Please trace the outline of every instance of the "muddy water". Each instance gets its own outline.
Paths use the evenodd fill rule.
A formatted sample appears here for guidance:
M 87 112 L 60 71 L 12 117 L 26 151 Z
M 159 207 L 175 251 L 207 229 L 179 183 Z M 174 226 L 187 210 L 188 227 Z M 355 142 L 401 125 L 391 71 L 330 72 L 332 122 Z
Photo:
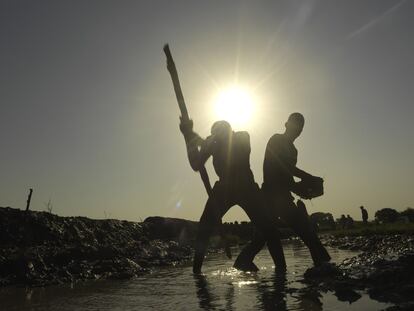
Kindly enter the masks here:
M 256 257 L 255 263 L 261 268 L 258 273 L 252 274 L 239 272 L 231 268 L 232 260 L 227 259 L 224 254 L 214 254 L 208 257 L 205 263 L 202 277 L 193 277 L 190 265 L 171 268 L 165 268 L 135 279 L 123 281 L 96 281 L 79 284 L 30 289 L 18 288 L 0 289 L 0 310 L 51 310 L 55 311 L 78 310 L 222 310 L 380 310 L 390 306 L 370 299 L 366 293 L 358 292 L 363 296 L 352 304 L 340 300 L 331 292 L 318 292 L 301 282 L 305 270 L 313 265 L 307 250 L 300 242 L 290 242 L 285 245 L 285 251 L 288 267 L 287 275 L 278 275 L 274 273 L 271 259 L 266 249 Z M 334 261 L 338 263 L 347 258 L 354 256 L 356 252 L 334 249 L 328 249 Z M 238 253 L 239 249 L 234 249 L 234 254 Z

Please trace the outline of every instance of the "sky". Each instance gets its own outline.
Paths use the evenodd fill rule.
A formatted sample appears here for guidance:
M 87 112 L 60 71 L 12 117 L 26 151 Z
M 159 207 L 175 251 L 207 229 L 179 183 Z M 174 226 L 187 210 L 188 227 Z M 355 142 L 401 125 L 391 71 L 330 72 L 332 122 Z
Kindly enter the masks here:
M 376 210 L 387 207 L 403 210 L 414 205 L 413 179 L 414 139 L 414 1 L 369 0 L 365 1 L 294 0 L 278 1 L 81 1 L 34 1 L 2 0 L 0 7 L 0 205 L 24 209 L 29 188 L 34 188 L 31 209 L 46 210 L 45 202 L 52 201 L 54 213 L 65 216 L 86 216 L 96 218 L 114 218 L 138 221 L 157 215 L 198 220 L 207 197 L 199 175 L 192 171 L 187 161 L 184 141 L 178 129 L 179 112 L 162 48 L 168 41 L 176 63 L 188 109 L 196 131 L 206 137 L 215 118 L 213 106 L 218 91 L 234 84 L 246 87 L 254 93 L 255 114 L 249 123 L 234 130 L 249 130 L 251 141 L 251 166 L 258 184 L 262 183 L 262 166 L 266 142 L 275 133 L 282 133 L 288 114 L 299 110 L 306 118 L 304 131 L 295 143 L 299 152 L 298 167 L 325 179 L 325 196 L 307 202 L 308 212 L 330 212 L 336 217 L 347 213 L 356 219 L 361 219 L 359 206 L 364 205 L 372 219 Z M 247 220 L 241 207 L 233 207 L 225 217 L 224 221 Z M 212 183 L 217 179 L 210 160 L 207 165 Z

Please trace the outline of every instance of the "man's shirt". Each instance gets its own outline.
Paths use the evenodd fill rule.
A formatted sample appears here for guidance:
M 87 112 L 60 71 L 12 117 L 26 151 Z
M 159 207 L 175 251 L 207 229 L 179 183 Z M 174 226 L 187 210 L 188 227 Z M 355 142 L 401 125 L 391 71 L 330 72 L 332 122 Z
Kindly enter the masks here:
M 291 173 L 297 162 L 297 150 L 292 142 L 283 134 L 275 134 L 270 139 L 266 148 L 263 169 L 263 174 L 264 184 L 270 191 L 290 191 L 294 183 L 294 179 Z
M 236 182 L 254 181 L 253 173 L 250 168 L 250 154 L 251 150 L 250 145 L 250 138 L 247 132 L 242 131 L 240 132 L 233 132 L 230 136 L 229 141 L 225 143 L 216 143 L 213 147 L 212 153 L 213 159 L 213 165 L 216 173 L 222 181 L 229 181 L 233 183 Z

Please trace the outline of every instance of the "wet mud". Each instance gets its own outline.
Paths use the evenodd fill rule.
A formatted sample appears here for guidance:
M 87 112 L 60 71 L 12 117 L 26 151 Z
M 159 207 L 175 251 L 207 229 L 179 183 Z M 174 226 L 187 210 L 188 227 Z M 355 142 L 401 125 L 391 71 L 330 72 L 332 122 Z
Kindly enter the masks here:
M 367 292 L 370 298 L 382 302 L 392 303 L 395 305 L 386 309 L 389 311 L 394 310 L 414 310 L 414 237 L 410 235 L 399 235 L 382 235 L 351 237 L 324 237 L 324 244 L 342 249 L 361 251 L 359 255 L 349 258 L 338 264 L 325 264 L 319 267 L 308 269 L 304 275 L 303 283 L 308 284 L 307 290 L 311 292 L 323 292 L 332 291 L 340 301 L 347 301 L 351 303 L 361 298 L 359 291 Z

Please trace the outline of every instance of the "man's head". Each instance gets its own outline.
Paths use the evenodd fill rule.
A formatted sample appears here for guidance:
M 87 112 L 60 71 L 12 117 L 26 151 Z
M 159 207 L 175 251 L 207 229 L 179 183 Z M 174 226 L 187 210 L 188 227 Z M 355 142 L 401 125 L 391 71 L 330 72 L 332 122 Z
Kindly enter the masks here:
M 290 115 L 286 123 L 285 124 L 286 129 L 285 133 L 293 140 L 295 140 L 301 133 L 303 129 L 305 120 L 304 119 L 303 115 L 297 112 L 295 112 Z
M 361 211 L 363 209 L 365 208 L 362 206 L 360 206 Z
M 232 133 L 232 129 L 230 124 L 226 121 L 222 120 L 220 121 L 216 121 L 212 126 L 211 130 L 211 134 L 215 136 L 218 139 L 216 140 L 224 141 L 228 140 L 231 133 Z

